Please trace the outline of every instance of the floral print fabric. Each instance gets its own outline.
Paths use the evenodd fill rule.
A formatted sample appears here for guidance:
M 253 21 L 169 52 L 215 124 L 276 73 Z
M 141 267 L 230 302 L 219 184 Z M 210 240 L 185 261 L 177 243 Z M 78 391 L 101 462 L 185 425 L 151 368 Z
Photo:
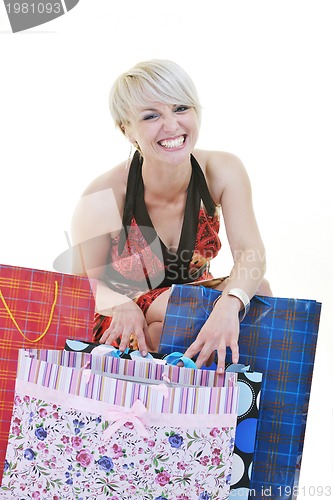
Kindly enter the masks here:
M 197 500 L 227 499 L 229 494 L 235 427 L 188 429 L 176 427 L 149 427 L 149 438 L 144 438 L 137 434 L 129 421 L 109 439 L 103 439 L 103 433 L 109 424 L 104 417 L 86 412 L 63 408 L 59 405 L 24 394 L 16 394 L 0 498 L 5 499 L 10 498 L 46 500 L 89 500 L 93 499 L 120 500 L 140 499 L 145 500 Z

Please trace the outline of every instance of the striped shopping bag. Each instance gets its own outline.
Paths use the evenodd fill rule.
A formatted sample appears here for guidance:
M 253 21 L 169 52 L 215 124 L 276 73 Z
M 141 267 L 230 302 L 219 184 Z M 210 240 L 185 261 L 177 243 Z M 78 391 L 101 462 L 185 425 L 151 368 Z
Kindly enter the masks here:
M 104 357 L 117 373 L 96 371 L 85 366 L 90 354 L 67 352 L 59 358 L 59 353 L 44 352 L 39 355 L 27 355 L 21 349 L 15 391 L 15 399 L 5 464 L 5 471 L 0 491 L 7 498 L 21 498 L 39 493 L 46 498 L 76 499 L 115 498 L 125 500 L 137 499 L 212 498 L 227 500 L 229 496 L 237 414 L 238 390 L 236 373 L 219 378 L 227 383 L 218 387 L 154 384 L 150 377 L 144 378 L 143 373 L 151 365 L 136 361 Z M 137 381 L 124 373 L 134 364 L 142 376 Z M 179 367 L 171 367 L 175 375 Z M 45 361 L 39 357 L 60 363 Z M 82 358 L 85 364 L 79 368 Z M 115 369 L 118 362 L 120 370 Z

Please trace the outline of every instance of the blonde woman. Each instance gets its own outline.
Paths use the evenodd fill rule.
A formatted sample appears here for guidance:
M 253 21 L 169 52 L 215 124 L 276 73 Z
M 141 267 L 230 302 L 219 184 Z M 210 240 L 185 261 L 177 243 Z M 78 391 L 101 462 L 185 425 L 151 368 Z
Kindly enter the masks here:
M 73 242 L 78 245 L 86 276 L 97 280 L 94 340 L 104 343 L 116 345 L 123 350 L 130 344 L 138 347 L 143 355 L 158 349 L 170 288 L 173 283 L 183 284 L 212 278 L 208 263 L 220 252 L 221 244 L 218 234 L 222 212 L 228 240 L 234 259 L 234 264 L 229 277 L 216 287 L 225 290 L 197 337 L 184 355 L 197 358 L 198 368 L 210 362 L 216 350 L 218 355 L 218 372 L 224 372 L 226 346 L 231 347 L 233 363 L 238 361 L 239 312 L 247 307 L 249 299 L 257 292 L 267 295 L 271 293 L 267 282 L 263 279 L 265 271 L 265 252 L 252 207 L 250 183 L 242 162 L 234 155 L 224 152 L 199 150 L 195 148 L 199 133 L 201 109 L 193 82 L 184 70 L 172 61 L 153 60 L 140 63 L 119 77 L 114 84 L 110 94 L 110 109 L 116 124 L 136 150 L 132 159 L 123 162 L 92 182 L 81 198 L 73 218 Z

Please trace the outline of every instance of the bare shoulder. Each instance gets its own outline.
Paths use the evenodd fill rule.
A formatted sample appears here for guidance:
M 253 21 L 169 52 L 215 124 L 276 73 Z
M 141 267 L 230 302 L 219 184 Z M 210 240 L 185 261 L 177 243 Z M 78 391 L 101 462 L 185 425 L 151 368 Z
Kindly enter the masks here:
M 128 169 L 125 168 L 125 161 L 99 176 L 91 182 L 82 194 L 81 200 L 90 200 L 89 205 L 96 214 L 105 215 L 105 211 L 111 210 L 109 205 L 111 199 L 116 202 L 118 211 L 122 212 L 125 198 L 128 174 Z
M 118 191 L 126 190 L 127 179 L 128 175 L 128 169 L 125 168 L 126 163 L 122 161 L 122 163 L 116 166 L 94 179 L 87 187 L 84 192 L 82 196 L 91 195 L 89 194 L 97 193 L 106 189 L 113 189 Z
M 72 231 L 78 235 L 76 239 L 88 239 L 103 234 L 114 234 L 120 231 L 126 191 L 128 172 L 124 162 L 99 176 L 89 184 L 78 201 L 72 220 Z
M 215 202 L 219 203 L 221 199 L 222 194 L 227 187 L 235 182 L 248 183 L 248 177 L 244 166 L 240 158 L 230 152 L 220 151 L 196 150 L 193 153 L 201 167 L 206 177 L 207 183 L 212 196 Z
M 220 174 L 222 172 L 225 174 L 230 173 L 234 171 L 239 171 L 240 172 L 245 170 L 244 166 L 240 158 L 233 154 L 229 152 L 222 151 L 200 150 L 195 150 L 193 154 L 196 158 L 201 166 L 205 174 L 208 175 Z

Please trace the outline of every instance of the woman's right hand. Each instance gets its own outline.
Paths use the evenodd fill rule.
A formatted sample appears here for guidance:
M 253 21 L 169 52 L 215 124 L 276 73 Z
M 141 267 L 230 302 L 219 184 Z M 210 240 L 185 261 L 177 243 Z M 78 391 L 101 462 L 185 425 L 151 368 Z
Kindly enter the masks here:
M 105 331 L 99 342 L 111 345 L 117 338 L 121 337 L 121 342 L 119 346 L 119 351 L 124 351 L 129 343 L 131 335 L 135 335 L 142 356 L 146 356 L 148 350 L 146 344 L 147 325 L 146 320 L 142 311 L 133 301 L 129 301 L 112 308 L 112 319 L 110 327 Z

